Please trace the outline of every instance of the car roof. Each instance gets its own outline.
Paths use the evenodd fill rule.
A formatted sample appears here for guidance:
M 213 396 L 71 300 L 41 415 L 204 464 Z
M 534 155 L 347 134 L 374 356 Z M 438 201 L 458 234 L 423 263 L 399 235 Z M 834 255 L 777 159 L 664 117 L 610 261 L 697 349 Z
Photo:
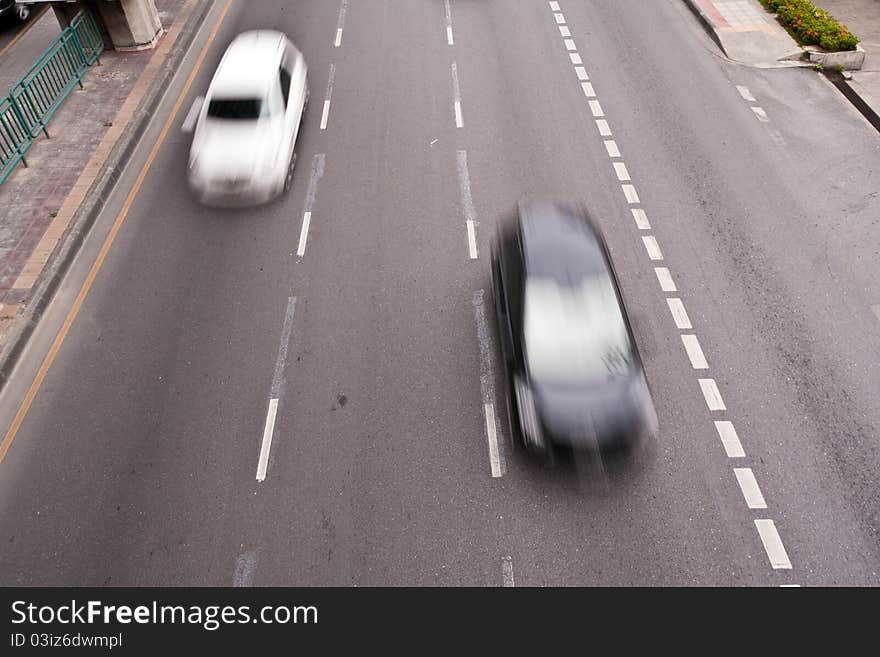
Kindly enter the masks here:
M 578 282 L 586 276 L 609 272 L 610 264 L 607 259 L 602 238 L 586 210 L 578 205 L 550 200 L 519 202 L 519 219 L 525 269 L 528 275 L 552 277 L 562 284 Z
M 277 77 L 277 70 L 286 37 L 283 33 L 272 30 L 254 30 L 241 33 L 233 39 L 220 62 L 211 84 L 211 96 L 216 97 L 239 97 L 247 95 L 263 96 Z

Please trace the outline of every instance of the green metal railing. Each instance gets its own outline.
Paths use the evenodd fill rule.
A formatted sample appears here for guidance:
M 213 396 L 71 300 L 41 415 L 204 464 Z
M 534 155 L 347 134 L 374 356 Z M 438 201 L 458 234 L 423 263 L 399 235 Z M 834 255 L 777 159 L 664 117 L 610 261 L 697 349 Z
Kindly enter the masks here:
M 25 154 L 41 131 L 49 138 L 47 124 L 69 94 L 78 85 L 82 87 L 82 78 L 89 66 L 98 61 L 104 46 L 103 39 L 94 16 L 87 10 L 78 14 L 9 93 L 5 98 L 0 99 L 0 185 L 4 182 L 16 165 L 20 162 L 27 166 Z

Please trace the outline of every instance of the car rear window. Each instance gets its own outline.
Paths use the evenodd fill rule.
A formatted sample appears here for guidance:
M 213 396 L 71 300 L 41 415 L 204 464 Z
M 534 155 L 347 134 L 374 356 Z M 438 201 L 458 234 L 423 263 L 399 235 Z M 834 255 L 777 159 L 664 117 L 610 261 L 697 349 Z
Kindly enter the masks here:
M 207 115 L 211 118 L 241 120 L 253 120 L 268 115 L 266 104 L 262 99 L 256 98 L 239 98 L 237 99 L 212 99 L 209 104 Z

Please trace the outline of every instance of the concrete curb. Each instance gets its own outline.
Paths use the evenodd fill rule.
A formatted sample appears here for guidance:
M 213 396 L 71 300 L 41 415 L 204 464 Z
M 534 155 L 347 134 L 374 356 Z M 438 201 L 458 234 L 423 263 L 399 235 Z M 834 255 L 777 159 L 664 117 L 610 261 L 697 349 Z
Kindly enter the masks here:
M 72 219 L 70 225 L 55 248 L 33 287 L 30 298 L 25 307 L 12 322 L 7 333 L 7 341 L 0 352 L 0 391 L 4 387 L 45 309 L 47 308 L 88 233 L 103 209 L 126 164 L 140 140 L 170 81 L 188 50 L 194 36 L 203 23 L 214 0 L 200 0 L 184 25 L 175 43 L 148 90 L 140 107 L 114 146 L 108 158 Z
M 714 27 L 714 24 L 695 0 L 684 0 L 685 3 L 700 22 L 710 37 L 726 55 L 723 45 Z

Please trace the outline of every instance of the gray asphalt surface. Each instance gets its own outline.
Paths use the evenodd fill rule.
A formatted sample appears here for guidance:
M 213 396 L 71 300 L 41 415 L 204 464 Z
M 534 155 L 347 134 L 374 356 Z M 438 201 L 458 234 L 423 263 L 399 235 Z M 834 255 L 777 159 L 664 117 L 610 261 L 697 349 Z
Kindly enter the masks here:
M 454 45 L 447 44 L 444 2 L 349 2 L 341 46 L 334 47 L 340 4 L 315 0 L 286 4 L 253 0 L 234 4 L 80 312 L 0 469 L 0 580 L 3 584 L 216 585 L 501 585 L 509 562 L 517 585 L 877 585 L 880 391 L 878 292 L 877 134 L 812 70 L 751 70 L 725 62 L 682 3 L 559 2 L 663 254 L 665 262 L 650 262 L 547 2 L 528 0 L 451 3 Z M 491 321 L 488 256 L 494 222 L 524 194 L 585 198 L 605 230 L 639 340 L 660 418 L 660 438 L 628 463 L 580 462 L 546 470 L 506 441 L 503 397 L 495 394 L 505 475 L 492 478 L 483 412 L 475 293 L 483 292 Z M 285 30 L 303 51 L 310 66 L 311 100 L 300 135 L 294 187 L 278 202 L 250 211 L 216 211 L 195 205 L 183 184 L 189 139 L 177 130 L 195 95 L 203 93 L 226 44 L 237 32 L 265 25 Z M 130 168 L 0 399 L 6 430 L 183 82 L 178 79 Z M 669 267 L 709 363 L 706 375 L 690 366 L 652 267 Z M 255 475 L 285 314 L 292 296 L 295 306 L 267 478 L 259 483 Z M 774 519 L 793 568 L 773 570 L 754 526 L 754 519 Z M 466 151 L 480 257 L 469 259 L 458 151 Z M 295 256 L 314 158 L 323 155 L 304 258 Z M 748 509 L 731 468 L 752 467 L 768 509 Z M 722 419 L 734 422 L 747 457 L 728 459 L 712 424 Z M 696 378 L 716 379 L 728 411 L 708 411 Z M 331 63 L 336 73 L 326 131 L 318 127 Z M 454 123 L 452 62 L 459 78 L 463 128 Z M 735 85 L 747 85 L 757 102 L 745 102 Z M 749 104 L 762 106 L 770 121 L 760 122 Z M 207 20 L 196 51 L 216 20 L 216 10 Z M 483 383 L 502 390 L 498 372 Z

